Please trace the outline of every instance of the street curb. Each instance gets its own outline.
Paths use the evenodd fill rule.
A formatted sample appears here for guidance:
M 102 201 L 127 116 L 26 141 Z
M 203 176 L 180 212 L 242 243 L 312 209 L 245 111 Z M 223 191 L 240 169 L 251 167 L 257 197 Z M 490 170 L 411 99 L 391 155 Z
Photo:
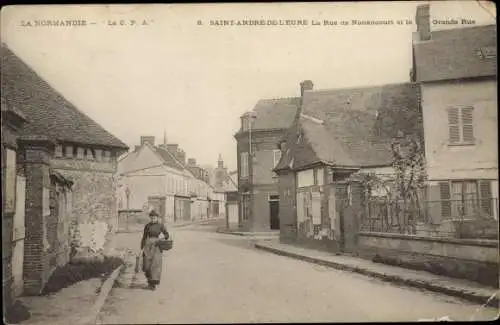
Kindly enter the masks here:
M 103 284 L 100 289 L 99 295 L 92 308 L 89 313 L 91 315 L 79 324 L 84 325 L 96 324 L 97 319 L 98 315 L 104 304 L 113 286 L 116 279 L 125 265 L 126 264 L 122 264 L 113 271 Z
M 270 233 L 264 232 L 254 232 L 256 233 L 250 232 L 245 232 L 229 231 L 222 228 L 223 229 L 219 228 L 216 231 L 217 233 L 226 234 L 237 236 L 261 238 L 265 237 L 270 238 L 279 238 L 279 233 L 275 233 L 269 232 Z
M 226 231 L 218 228 L 216 231 L 217 233 L 226 234 L 237 236 L 245 236 L 244 234 L 237 232 Z
M 471 302 L 482 304 L 487 303 L 487 306 L 497 308 L 499 307 L 499 302 L 498 295 L 494 298 L 488 301 L 491 297 L 480 294 L 459 289 L 451 288 L 442 286 L 429 282 L 405 278 L 397 276 L 381 273 L 358 267 L 324 260 L 278 249 L 256 243 L 254 244 L 255 248 L 283 256 L 289 257 L 308 262 L 345 271 L 349 271 L 377 278 L 384 281 L 405 285 L 411 287 L 417 288 L 444 294 L 464 299 Z

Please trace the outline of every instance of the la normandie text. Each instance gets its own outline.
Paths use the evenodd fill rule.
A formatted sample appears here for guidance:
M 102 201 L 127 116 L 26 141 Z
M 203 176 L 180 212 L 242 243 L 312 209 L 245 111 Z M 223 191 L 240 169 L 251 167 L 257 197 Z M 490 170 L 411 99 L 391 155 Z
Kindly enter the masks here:
M 50 26 L 59 27 L 66 27 L 83 26 L 87 26 L 87 21 L 85 20 L 75 20 L 70 19 L 66 20 L 30 20 L 26 21 L 22 20 L 21 22 L 21 26 L 26 27 L 34 27 L 43 26 L 52 27 Z

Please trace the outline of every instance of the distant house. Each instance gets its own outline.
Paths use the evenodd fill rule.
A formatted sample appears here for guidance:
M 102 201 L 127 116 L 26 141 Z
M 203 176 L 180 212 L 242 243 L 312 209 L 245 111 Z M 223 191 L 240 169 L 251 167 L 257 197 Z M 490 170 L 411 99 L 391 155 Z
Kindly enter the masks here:
M 69 260 L 71 248 L 78 249 L 85 247 L 95 250 L 103 249 L 113 230 L 117 220 L 114 176 L 116 169 L 116 156 L 127 150 L 127 146 L 74 106 L 2 43 L 2 96 L 7 110 L 16 109 L 29 121 L 22 126 L 18 123 L 17 153 L 15 157 L 7 155 L 8 159 L 14 159 L 18 171 L 16 183 L 22 188 L 26 188 L 25 194 L 18 191 L 15 218 L 18 222 L 14 229 L 14 237 L 20 240 L 24 237 L 24 261 L 21 273 L 23 277 L 22 285 L 25 294 L 39 294 L 55 267 L 66 264 Z M 84 231 L 89 223 L 102 232 Z M 19 256 L 14 259 L 17 263 L 22 263 L 23 257 L 20 251 Z M 73 234 L 79 234 L 77 238 L 73 238 Z M 17 265 L 16 270 L 22 267 Z
M 258 231 L 274 229 L 279 229 L 280 220 L 279 203 L 280 199 L 278 191 L 277 175 L 273 171 L 281 156 L 281 152 L 277 145 L 291 125 L 296 114 L 299 103 L 299 98 L 284 98 L 280 99 L 259 100 L 253 111 L 241 115 L 241 129 L 234 135 L 237 141 L 238 183 L 238 189 L 240 202 L 239 213 L 239 223 L 242 230 L 247 231 Z
M 416 17 L 417 29 L 413 41 L 413 64 L 412 79 L 421 84 L 423 122 L 425 130 L 425 153 L 428 166 L 429 190 L 429 199 L 432 203 L 434 223 L 439 223 L 445 219 L 455 218 L 461 214 L 470 217 L 482 214 L 493 216 L 498 220 L 498 116 L 497 87 L 497 36 L 496 25 L 478 26 L 435 31 L 431 31 L 429 5 L 418 6 Z
M 225 208 L 226 224 L 226 228 L 235 230 L 239 228 L 238 208 L 239 204 L 238 187 L 238 171 L 233 171 L 228 173 L 226 179 L 222 183 L 222 188 L 225 195 L 226 203 Z
M 391 146 L 392 140 L 402 133 L 422 137 L 418 99 L 418 85 L 410 83 L 394 84 L 372 87 L 355 88 L 314 91 L 312 81 L 303 81 L 301 85 L 301 106 L 292 125 L 289 129 L 285 140 L 281 142 L 282 157 L 275 170 L 279 175 L 280 210 L 281 226 L 280 234 L 283 241 L 294 241 L 314 245 L 320 243 L 332 250 L 349 251 L 355 249 L 354 244 L 355 238 L 348 237 L 352 232 L 347 231 L 349 227 L 357 228 L 356 220 L 342 220 L 339 215 L 340 206 L 359 205 L 364 196 L 363 190 L 359 184 L 347 182 L 348 176 L 358 171 L 370 171 L 381 175 L 393 173 Z
M 155 136 L 141 136 L 140 145 L 119 160 L 117 173 L 118 185 L 119 209 L 125 210 L 132 209 L 142 210 L 148 206 L 155 207 L 162 216 L 168 221 L 195 220 L 206 219 L 214 216 L 214 205 L 219 205 L 220 198 L 214 194 L 214 190 L 205 180 L 205 173 L 195 165 L 195 160 L 191 158 L 188 164 L 186 164 L 184 151 L 176 144 L 155 144 Z

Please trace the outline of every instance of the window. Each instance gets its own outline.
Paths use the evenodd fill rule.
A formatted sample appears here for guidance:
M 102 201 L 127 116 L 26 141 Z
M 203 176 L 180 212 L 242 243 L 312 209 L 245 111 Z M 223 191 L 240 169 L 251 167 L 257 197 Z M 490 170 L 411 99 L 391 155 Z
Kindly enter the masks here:
M 72 146 L 66 146 L 65 149 L 65 157 L 68 158 L 73 158 L 74 151 Z
M 86 150 L 86 159 L 89 160 L 94 160 L 94 156 L 92 151 L 93 150 L 89 148 L 87 149 Z
M 484 60 L 487 59 L 496 59 L 497 55 L 497 51 L 496 46 L 486 46 L 488 47 L 483 47 L 477 50 L 476 52 L 479 57 Z
M 446 217 L 473 216 L 476 214 L 485 214 L 493 217 L 493 201 L 491 189 L 491 181 L 485 180 L 464 180 L 462 181 L 458 181 L 442 182 L 439 184 L 440 188 L 441 201 L 441 216 Z
M 249 119 L 248 116 L 244 116 L 246 117 L 242 117 L 242 130 L 243 132 L 248 131 L 250 127 L 249 123 Z
M 110 162 L 111 158 L 111 152 L 109 151 L 104 151 L 104 161 L 106 162 Z
M 282 154 L 281 150 L 275 150 L 277 149 L 273 150 L 273 168 L 275 168 L 278 164 L 281 158 L 281 154 Z
M 84 153 L 85 149 L 83 148 L 77 148 L 77 159 L 84 159 Z
M 245 178 L 249 176 L 248 152 L 242 152 L 240 156 L 240 174 L 242 178 Z
M 470 105 L 465 107 L 453 107 L 448 109 L 448 118 L 449 136 L 449 140 L 450 144 L 469 144 L 473 143 L 474 139 L 473 132 L 473 109 Z
M 315 174 L 314 169 L 310 169 L 306 170 L 300 171 L 297 174 L 297 185 L 299 188 L 304 187 L 313 186 L 314 184 L 315 178 L 314 180 Z
M 61 145 L 57 145 L 55 149 L 55 157 L 57 158 L 61 158 L 63 155 L 63 146 Z
M 314 172 L 315 181 L 315 185 L 320 185 L 320 186 L 324 184 L 324 175 L 323 168 L 316 168 Z
M 95 157 L 96 161 L 100 162 L 102 159 L 102 149 L 95 149 Z

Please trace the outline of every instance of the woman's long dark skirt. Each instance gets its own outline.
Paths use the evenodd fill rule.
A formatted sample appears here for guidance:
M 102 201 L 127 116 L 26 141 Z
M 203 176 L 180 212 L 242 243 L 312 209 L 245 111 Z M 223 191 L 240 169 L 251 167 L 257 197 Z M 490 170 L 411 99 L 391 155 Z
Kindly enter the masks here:
M 161 279 L 162 265 L 162 260 L 163 256 L 162 252 L 156 244 L 159 238 L 147 238 L 144 248 L 143 255 L 143 270 L 150 286 L 159 284 Z

